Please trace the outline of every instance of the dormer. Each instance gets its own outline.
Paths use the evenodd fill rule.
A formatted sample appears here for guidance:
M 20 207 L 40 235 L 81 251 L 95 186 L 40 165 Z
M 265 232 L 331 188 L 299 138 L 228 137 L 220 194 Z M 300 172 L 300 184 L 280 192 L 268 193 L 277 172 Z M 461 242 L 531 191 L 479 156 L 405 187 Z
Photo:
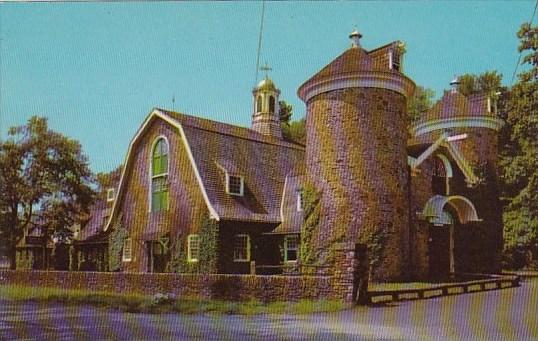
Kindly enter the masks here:
M 230 162 L 223 160 L 218 161 L 220 162 L 215 162 L 218 168 L 224 172 L 225 178 L 225 190 L 226 194 L 234 196 L 244 196 L 244 177 L 240 171 Z
M 106 199 L 107 203 L 112 202 L 115 200 L 115 189 L 113 188 L 108 188 L 106 194 Z

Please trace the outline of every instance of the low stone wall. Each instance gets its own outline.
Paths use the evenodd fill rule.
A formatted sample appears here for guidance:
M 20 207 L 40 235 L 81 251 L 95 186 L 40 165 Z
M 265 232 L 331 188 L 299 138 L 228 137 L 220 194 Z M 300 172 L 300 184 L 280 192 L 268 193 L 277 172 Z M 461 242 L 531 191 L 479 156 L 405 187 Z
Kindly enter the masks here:
M 70 289 L 82 289 L 96 291 L 104 291 L 118 293 L 132 293 L 152 295 L 158 293 L 171 293 L 179 296 L 195 296 L 214 299 L 239 300 L 257 299 L 264 302 L 279 301 L 292 301 L 302 299 L 345 299 L 346 295 L 341 292 L 343 288 L 336 284 L 334 276 L 274 276 L 252 275 L 198 274 L 142 273 L 83 272 L 11 270 L 0 270 L 0 285 L 12 284 L 41 287 L 50 287 Z

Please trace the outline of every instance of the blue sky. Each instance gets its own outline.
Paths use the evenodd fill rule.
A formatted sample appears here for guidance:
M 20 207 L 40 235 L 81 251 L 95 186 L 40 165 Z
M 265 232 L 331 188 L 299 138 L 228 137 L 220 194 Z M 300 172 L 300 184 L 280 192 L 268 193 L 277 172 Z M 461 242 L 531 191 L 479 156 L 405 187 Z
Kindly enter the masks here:
M 108 3 L 0 3 L 0 137 L 5 138 L 8 127 L 23 124 L 33 115 L 47 116 L 52 128 L 80 141 L 94 171 L 110 171 L 122 162 L 131 139 L 143 120 L 153 107 L 171 108 L 174 96 L 176 111 L 249 127 L 261 8 L 261 2 L 157 2 Z M 434 89 L 438 98 L 455 74 L 497 70 L 504 75 L 505 84 L 509 83 L 518 57 L 516 33 L 521 23 L 529 20 L 534 6 L 534 1 L 426 2 L 419 1 L 402 2 L 267 2 L 261 58 L 272 66 L 271 76 L 282 92 L 281 98 L 293 104 L 296 119 L 304 114 L 305 106 L 297 97 L 296 90 L 303 82 L 350 46 L 348 35 L 355 25 L 362 34 L 363 48 L 371 49 L 395 40 L 405 41 L 407 48 L 404 64 L 405 73 L 418 84 Z

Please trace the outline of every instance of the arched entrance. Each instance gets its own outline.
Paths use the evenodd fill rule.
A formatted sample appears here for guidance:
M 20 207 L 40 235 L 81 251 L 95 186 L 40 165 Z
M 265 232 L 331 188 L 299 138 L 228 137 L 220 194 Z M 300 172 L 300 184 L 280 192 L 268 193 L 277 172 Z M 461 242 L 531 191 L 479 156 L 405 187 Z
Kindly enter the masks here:
M 450 196 L 434 195 L 426 204 L 421 215 L 430 222 L 428 245 L 429 271 L 430 277 L 434 280 L 445 280 L 454 277 L 457 269 L 454 252 L 455 248 L 454 241 L 455 230 L 459 229 L 461 225 L 471 222 L 480 221 L 475 208 L 471 201 L 462 196 Z

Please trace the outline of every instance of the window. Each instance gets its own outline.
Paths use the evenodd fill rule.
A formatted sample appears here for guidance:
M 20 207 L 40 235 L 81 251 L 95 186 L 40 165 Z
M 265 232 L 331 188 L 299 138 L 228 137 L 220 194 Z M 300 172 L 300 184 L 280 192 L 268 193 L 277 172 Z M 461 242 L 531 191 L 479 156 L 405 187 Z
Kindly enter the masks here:
M 398 71 L 400 71 L 400 59 L 399 54 L 391 50 L 389 53 L 389 68 Z
M 200 241 L 199 240 L 199 236 L 196 234 L 192 234 L 188 236 L 188 253 L 187 257 L 189 262 L 197 262 L 199 259 L 199 246 Z
M 239 176 L 230 176 L 232 175 L 228 176 L 227 177 L 228 180 L 227 187 L 228 194 L 241 196 L 243 195 L 244 185 L 243 178 Z
M 157 141 L 154 146 L 152 153 L 152 163 L 151 170 L 152 174 L 151 183 L 151 211 L 155 212 L 168 209 L 168 144 L 165 138 L 160 137 Z
M 432 183 L 431 185 L 433 194 L 444 195 L 448 195 L 448 184 L 447 171 L 444 163 L 442 159 L 438 157 L 433 158 L 432 173 Z
M 260 96 L 257 96 L 256 105 L 256 112 L 261 112 L 262 110 L 262 96 L 258 95 Z
M 107 202 L 109 202 L 114 201 L 115 197 L 114 188 L 110 188 L 108 189 L 107 190 Z
M 303 193 L 302 191 L 298 191 L 297 194 L 297 212 L 299 212 L 303 211 L 304 207 L 303 198 Z
M 250 259 L 250 238 L 248 235 L 244 234 L 239 234 L 234 237 L 234 261 L 249 261 Z
M 130 238 L 126 238 L 124 241 L 122 257 L 123 262 L 127 262 L 131 261 L 132 257 L 132 239 Z
M 298 255 L 298 236 L 296 235 L 289 235 L 285 237 L 284 242 L 284 261 L 287 262 L 293 262 L 297 261 Z
M 269 112 L 274 113 L 275 111 L 275 100 L 274 96 L 270 96 L 269 99 Z

